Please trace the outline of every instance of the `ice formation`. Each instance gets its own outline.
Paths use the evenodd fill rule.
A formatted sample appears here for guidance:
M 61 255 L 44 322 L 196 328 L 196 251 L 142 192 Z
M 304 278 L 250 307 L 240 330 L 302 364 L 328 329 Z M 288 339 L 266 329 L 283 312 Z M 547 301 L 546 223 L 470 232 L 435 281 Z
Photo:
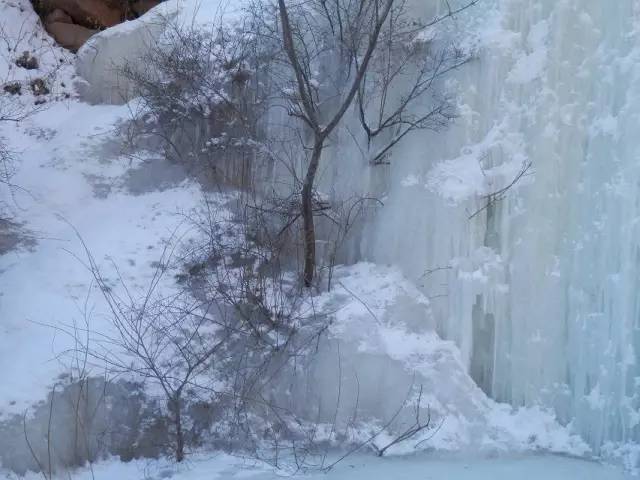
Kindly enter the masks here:
M 478 57 L 456 77 L 460 118 L 447 133 L 416 135 L 394 153 L 385 192 L 385 205 L 361 238 L 361 250 L 369 261 L 398 265 L 435 300 L 431 304 L 440 334 L 460 346 L 464 363 L 478 384 L 493 398 L 516 405 L 547 405 L 597 450 L 640 441 L 640 305 L 639 300 L 640 256 L 640 145 L 636 136 L 640 126 L 640 5 L 634 0 L 604 2 L 597 0 L 488 0 L 457 20 L 456 30 L 465 32 Z M 532 161 L 532 170 L 498 202 L 469 219 L 487 204 L 485 196 L 509 184 L 523 164 Z M 372 182 L 361 187 L 370 191 L 381 190 Z

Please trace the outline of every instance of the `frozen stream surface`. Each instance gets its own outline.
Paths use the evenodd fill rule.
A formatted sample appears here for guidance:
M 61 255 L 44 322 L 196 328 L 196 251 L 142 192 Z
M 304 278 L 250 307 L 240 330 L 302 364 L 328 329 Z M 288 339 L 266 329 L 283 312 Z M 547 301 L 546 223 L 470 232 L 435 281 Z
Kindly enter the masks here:
M 223 455 L 194 458 L 178 469 L 169 463 L 141 461 L 124 464 L 119 462 L 107 462 L 94 466 L 93 477 L 91 471 L 77 472 L 72 476 L 76 480 L 113 480 L 165 479 L 186 480 L 250 479 L 259 480 L 273 480 L 283 478 L 297 478 L 339 480 L 512 480 L 568 480 L 572 479 L 589 480 L 618 480 L 635 478 L 624 473 L 616 467 L 605 466 L 589 461 L 558 456 L 536 455 L 489 458 L 473 457 L 434 457 L 427 455 L 379 459 L 368 455 L 357 455 L 346 459 L 328 473 L 293 474 L 282 471 L 275 472 L 245 461 Z

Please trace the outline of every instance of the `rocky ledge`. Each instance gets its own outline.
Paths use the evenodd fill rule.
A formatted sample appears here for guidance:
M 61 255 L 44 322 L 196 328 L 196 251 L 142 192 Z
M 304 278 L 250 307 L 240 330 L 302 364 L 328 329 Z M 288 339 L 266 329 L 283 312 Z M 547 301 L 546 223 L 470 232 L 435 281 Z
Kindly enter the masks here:
M 60 45 L 75 52 L 93 35 L 99 31 L 113 26 L 128 20 L 134 19 L 142 15 L 155 6 L 163 0 L 32 0 L 35 8 L 42 19 L 46 30 Z

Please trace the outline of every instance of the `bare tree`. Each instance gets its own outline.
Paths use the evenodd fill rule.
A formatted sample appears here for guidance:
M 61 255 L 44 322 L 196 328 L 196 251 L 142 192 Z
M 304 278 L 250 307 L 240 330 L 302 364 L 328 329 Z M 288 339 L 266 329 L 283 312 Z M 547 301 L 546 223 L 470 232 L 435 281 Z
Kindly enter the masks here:
M 300 194 L 300 215 L 303 225 L 304 266 L 303 279 L 306 287 L 313 285 L 316 268 L 316 235 L 314 218 L 317 214 L 315 183 L 322 156 L 330 138 L 344 123 L 345 115 L 356 105 L 362 128 L 366 135 L 369 160 L 373 164 L 383 163 L 391 149 L 415 129 L 437 129 L 445 126 L 454 115 L 449 100 L 445 96 L 434 102 L 422 102 L 428 94 L 433 94 L 436 80 L 465 62 L 466 58 L 458 49 L 444 48 L 436 54 L 426 52 L 431 47 L 424 34 L 428 29 L 477 3 L 479 0 L 468 1 L 456 8 L 448 8 L 444 14 L 428 22 L 418 22 L 411 17 L 405 0 L 364 0 L 359 2 L 314 0 L 298 3 L 279 0 L 274 3 L 257 2 L 251 10 L 256 17 L 260 17 L 267 26 L 257 31 L 268 31 L 271 40 L 279 37 L 285 53 L 277 60 L 282 68 L 280 96 L 289 115 L 301 122 L 304 132 L 300 134 L 306 159 Z M 415 106 L 421 103 L 429 105 L 425 112 Z M 395 93 L 397 88 L 407 88 L 400 94 Z

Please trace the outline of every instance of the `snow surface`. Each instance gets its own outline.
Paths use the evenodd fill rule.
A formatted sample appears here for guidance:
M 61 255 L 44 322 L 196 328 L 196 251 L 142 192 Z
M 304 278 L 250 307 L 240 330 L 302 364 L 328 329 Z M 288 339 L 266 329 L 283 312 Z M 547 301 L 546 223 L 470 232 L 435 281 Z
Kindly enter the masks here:
M 215 30 L 221 25 L 234 23 L 240 19 L 245 0 L 169 0 L 157 6 L 139 18 L 103 31 L 92 37 L 78 52 L 77 68 L 80 75 L 88 82 L 82 90 L 84 98 L 92 102 L 123 103 L 131 97 L 131 83 L 119 74 L 119 70 L 126 65 L 136 68 L 146 68 L 143 58 L 145 51 L 162 43 L 162 34 L 169 25 L 173 28 L 186 29 L 195 28 L 209 30 Z
M 142 478 L 151 480 L 162 479 L 189 480 L 230 480 L 234 479 L 273 480 L 285 478 L 340 480 L 512 480 L 564 480 L 573 479 L 596 480 L 623 480 L 632 478 L 617 469 L 577 459 L 547 456 L 514 456 L 502 458 L 423 456 L 382 459 L 357 454 L 347 458 L 327 473 L 302 473 L 292 474 L 285 471 L 275 471 L 267 466 L 221 454 L 214 456 L 196 456 L 180 466 L 164 461 L 136 461 L 124 464 L 116 461 L 104 462 L 94 465 L 92 470 L 73 472 L 72 480 L 138 480 Z M 24 480 L 36 480 L 41 477 L 29 473 Z

